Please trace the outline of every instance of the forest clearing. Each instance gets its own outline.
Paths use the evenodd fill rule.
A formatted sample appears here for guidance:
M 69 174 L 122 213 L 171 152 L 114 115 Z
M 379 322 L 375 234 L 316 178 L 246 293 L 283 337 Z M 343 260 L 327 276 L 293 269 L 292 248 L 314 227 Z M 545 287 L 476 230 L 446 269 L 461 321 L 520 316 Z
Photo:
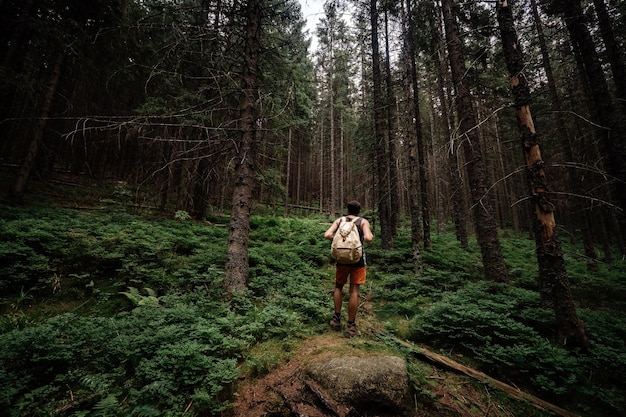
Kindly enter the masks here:
M 359 415 L 464 416 L 625 415 L 626 161 L 626 2 L 611 0 L 544 0 L 459 2 L 455 0 L 3 0 L 0 9 L 0 416 L 110 416 Z M 332 306 L 343 300 L 332 281 L 335 268 L 328 240 L 355 199 L 362 210 L 351 241 L 367 250 L 367 280 L 348 295 L 346 329 Z M 313 28 L 301 11 L 320 5 Z M 366 261 L 357 249 L 358 263 L 362 280 Z M 354 305 L 359 307 L 359 327 L 353 321 Z

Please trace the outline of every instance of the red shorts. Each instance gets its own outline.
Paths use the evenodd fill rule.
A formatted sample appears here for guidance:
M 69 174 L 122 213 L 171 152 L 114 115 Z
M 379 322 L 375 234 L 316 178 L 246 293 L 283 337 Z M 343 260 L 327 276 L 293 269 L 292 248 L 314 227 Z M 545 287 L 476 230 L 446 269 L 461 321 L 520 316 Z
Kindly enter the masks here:
M 347 281 L 348 276 L 350 276 L 350 284 L 356 284 L 361 285 L 365 283 L 366 279 L 366 266 L 355 267 L 347 265 L 336 265 L 335 283 L 340 285 L 344 285 Z

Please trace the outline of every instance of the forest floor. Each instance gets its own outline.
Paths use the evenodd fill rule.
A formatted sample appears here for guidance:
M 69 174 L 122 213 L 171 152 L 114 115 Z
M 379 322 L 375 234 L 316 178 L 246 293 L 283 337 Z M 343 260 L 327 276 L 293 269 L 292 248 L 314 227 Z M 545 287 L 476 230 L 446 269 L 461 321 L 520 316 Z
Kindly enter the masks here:
M 362 337 L 347 339 L 342 333 L 329 330 L 325 334 L 304 338 L 292 350 L 288 361 L 275 367 L 260 377 L 246 377 L 241 380 L 237 390 L 233 415 L 240 417 L 260 417 L 265 416 L 286 417 L 297 416 L 320 417 L 351 417 L 364 416 L 345 404 L 340 404 L 307 376 L 306 368 L 309 364 L 332 358 L 352 356 L 366 357 L 380 353 L 375 346 L 384 332 L 383 325 L 374 314 L 370 302 L 366 301 L 361 304 L 358 317 Z M 396 341 L 411 352 L 410 365 L 420 367 L 422 376 L 414 393 L 414 411 L 409 417 L 469 417 L 555 416 L 577 417 L 571 413 L 444 356 L 435 353 L 424 347 L 413 346 L 408 341 Z M 393 417 L 388 414 L 364 414 L 370 417 Z
M 419 368 L 419 381 L 411 380 L 414 390 L 414 411 L 409 417 L 513 417 L 517 416 L 532 417 L 559 416 L 572 417 L 576 415 L 544 401 L 454 360 L 454 355 L 443 356 L 431 351 L 427 347 L 414 345 L 406 341 L 397 339 L 386 331 L 385 325 L 376 315 L 374 305 L 367 294 L 362 294 L 357 321 L 363 337 L 346 339 L 342 333 L 329 330 L 322 334 L 303 337 L 292 345 L 284 360 L 276 362 L 258 374 L 244 372 L 235 388 L 233 408 L 226 414 L 241 417 L 259 417 L 263 416 L 286 417 L 298 416 L 321 417 L 333 416 L 340 417 L 373 416 L 377 414 L 359 414 L 347 404 L 339 404 L 327 393 L 314 384 L 306 374 L 308 364 L 325 359 L 352 356 L 366 357 L 383 353 L 401 355 L 411 369 Z M 66 196 L 51 195 L 39 190 L 45 196 L 54 200 L 57 205 L 80 209 L 90 209 L 102 202 L 92 193 L 85 193 L 93 198 L 86 198 L 83 194 L 79 200 Z M 69 180 L 59 178 L 57 183 L 75 185 Z M 404 352 L 389 347 L 389 341 Z M 88 187 L 96 184 L 81 184 Z M 333 295 L 329 292 L 329 301 Z
M 349 406 L 337 404 L 333 399 L 321 390 L 314 390 L 314 395 L 302 395 L 310 385 L 305 370 L 307 363 L 343 354 L 364 354 L 358 343 L 351 342 L 350 348 L 346 350 L 346 339 L 339 333 L 310 338 L 304 341 L 288 362 L 271 371 L 261 378 L 243 382 L 239 390 L 234 415 L 241 417 L 282 416 L 305 415 L 310 417 L 345 416 L 357 416 Z M 487 416 L 513 416 L 513 414 L 486 396 L 486 391 L 481 391 L 467 378 L 434 368 L 432 378 L 434 386 L 429 387 L 429 393 L 435 397 L 426 404 L 417 404 L 417 397 L 415 417 L 430 416 L 463 416 L 468 417 Z

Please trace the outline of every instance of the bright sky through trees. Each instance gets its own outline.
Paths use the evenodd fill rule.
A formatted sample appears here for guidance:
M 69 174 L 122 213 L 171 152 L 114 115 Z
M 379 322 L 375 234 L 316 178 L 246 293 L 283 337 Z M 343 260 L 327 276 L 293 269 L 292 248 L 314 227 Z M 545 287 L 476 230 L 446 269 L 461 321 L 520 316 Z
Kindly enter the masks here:
M 324 0 L 299 0 L 301 5 L 302 13 L 304 18 L 307 22 L 307 29 L 313 31 L 319 19 L 323 16 L 324 10 L 323 11 Z
M 299 0 L 301 5 L 302 11 L 303 16 L 307 23 L 306 28 L 308 31 L 309 35 L 312 39 L 311 50 L 315 50 L 317 47 L 317 41 L 315 35 L 315 29 L 320 18 L 323 17 L 324 12 L 323 7 L 325 0 Z

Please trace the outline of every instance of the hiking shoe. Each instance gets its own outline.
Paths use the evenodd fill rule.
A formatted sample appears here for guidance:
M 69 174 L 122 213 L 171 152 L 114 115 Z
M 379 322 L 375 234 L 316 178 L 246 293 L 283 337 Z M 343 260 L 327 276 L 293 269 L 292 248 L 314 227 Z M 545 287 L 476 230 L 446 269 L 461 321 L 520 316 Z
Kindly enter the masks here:
M 348 325 L 345 332 L 345 337 L 350 338 L 355 337 L 359 337 L 361 334 L 356 325 Z
M 340 331 L 341 329 L 341 322 L 337 318 L 333 317 L 329 323 L 330 326 L 332 330 L 336 331 Z

